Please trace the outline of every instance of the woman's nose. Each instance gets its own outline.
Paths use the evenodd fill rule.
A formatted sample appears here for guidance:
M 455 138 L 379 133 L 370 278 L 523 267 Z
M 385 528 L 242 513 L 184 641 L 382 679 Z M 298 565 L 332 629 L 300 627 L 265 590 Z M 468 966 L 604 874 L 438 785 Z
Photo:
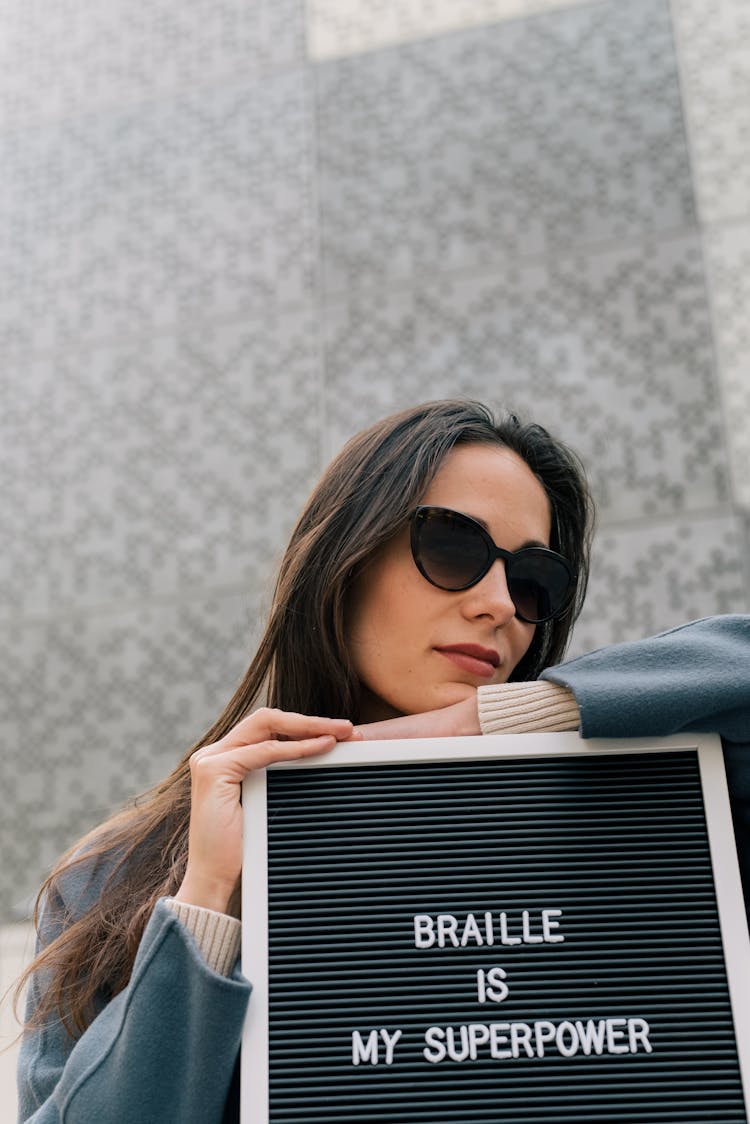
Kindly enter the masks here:
M 467 591 L 468 596 L 465 603 L 471 616 L 490 616 L 499 624 L 505 624 L 515 616 L 516 610 L 508 587 L 504 561 L 498 558 L 480 581 Z

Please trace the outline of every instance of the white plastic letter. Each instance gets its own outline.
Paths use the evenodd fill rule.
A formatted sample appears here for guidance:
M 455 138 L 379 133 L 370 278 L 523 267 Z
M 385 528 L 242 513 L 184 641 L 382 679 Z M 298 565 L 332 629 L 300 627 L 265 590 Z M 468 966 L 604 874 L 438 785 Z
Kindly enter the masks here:
M 469 1046 L 468 1029 L 464 1023 L 457 1027 L 451 1026 L 446 1027 L 446 1044 L 448 1056 L 455 1062 L 463 1062 L 469 1057 Z
M 461 947 L 466 947 L 470 940 L 474 941 L 480 947 L 484 942 L 475 917 L 473 913 L 468 913 L 460 941 Z
M 434 944 L 435 940 L 434 925 L 431 915 L 419 914 L 414 916 L 414 943 L 416 948 L 429 948 Z
M 501 937 L 501 943 L 504 945 L 515 945 L 521 943 L 521 938 L 516 936 L 510 936 L 508 932 L 508 921 L 507 914 L 504 912 L 499 913 Z
M 443 1042 L 444 1032 L 442 1028 L 435 1026 L 431 1026 L 425 1033 L 425 1039 L 426 1045 L 422 1052 L 425 1060 L 434 1064 L 443 1061 L 446 1055 L 446 1050 Z
M 528 910 L 524 910 L 522 913 L 522 923 L 523 941 L 526 943 L 542 943 L 544 939 L 542 935 L 535 935 L 530 932 L 530 915 Z
M 511 1050 L 513 1058 L 518 1058 L 520 1055 L 520 1047 L 523 1046 L 527 1056 L 531 1058 L 535 1056 L 531 1040 L 532 1028 L 529 1024 L 522 1022 L 512 1022 L 510 1026 Z
M 377 1030 L 373 1030 L 369 1033 L 366 1044 L 363 1040 L 360 1032 L 356 1031 L 352 1032 L 352 1063 L 356 1066 L 363 1062 L 369 1062 L 375 1066 L 378 1062 L 378 1034 Z
M 650 1043 L 648 1036 L 650 1030 L 648 1022 L 641 1018 L 636 1017 L 628 1019 L 628 1028 L 630 1051 L 633 1053 L 637 1052 L 639 1039 L 646 1052 L 651 1053 L 653 1049 Z
M 507 974 L 504 969 L 497 967 L 492 967 L 487 971 L 486 978 L 486 990 L 488 998 L 494 1002 L 499 1003 L 506 999 L 509 993 L 508 985 L 504 982 L 506 978 Z
M 584 1055 L 590 1055 L 592 1051 L 597 1055 L 602 1055 L 604 1048 L 604 1041 L 606 1030 L 606 1024 L 604 1020 L 595 1021 L 590 1018 L 585 1024 L 580 1021 L 576 1021 L 575 1025 Z
M 446 943 L 446 935 L 449 939 L 449 943 L 456 947 L 460 947 L 459 940 L 457 933 L 457 920 L 453 915 L 447 914 L 438 914 L 437 920 L 438 944 L 440 948 L 444 948 Z
M 509 995 L 509 988 L 505 981 L 507 974 L 504 969 L 497 967 L 492 967 L 486 973 L 484 969 L 477 969 L 477 994 L 479 1003 L 485 1003 L 489 999 L 497 1003 L 502 1002 Z
M 490 1032 L 487 1024 L 469 1024 L 468 1028 L 470 1048 L 470 1054 L 472 1061 L 477 1059 L 479 1046 L 486 1044 L 489 1040 L 490 1036 Z
M 579 1038 L 575 1026 L 569 1021 L 563 1021 L 558 1025 L 556 1033 L 556 1046 L 561 1055 L 565 1057 L 572 1057 L 578 1052 L 579 1046 Z M 565 1035 L 569 1035 L 569 1042 L 565 1041 Z
M 552 918 L 562 916 L 562 910 L 558 909 L 543 909 L 542 914 L 542 922 L 543 938 L 545 942 L 551 943 L 562 942 L 565 940 L 564 935 L 550 932 L 554 928 L 559 928 L 560 922 Z
M 511 1057 L 511 1050 L 507 1048 L 509 1025 L 508 1023 L 492 1023 L 490 1026 L 490 1050 L 492 1058 L 497 1059 L 506 1059 Z M 517 1025 L 525 1025 L 523 1024 L 514 1024 Z
M 390 1035 L 387 1030 L 383 1028 L 380 1032 L 382 1039 L 386 1049 L 386 1053 L 385 1064 L 390 1066 L 392 1064 L 395 1047 L 402 1035 L 401 1029 L 395 1031 L 394 1035 Z
M 625 1018 L 609 1018 L 606 1020 L 607 1028 L 607 1049 L 609 1053 L 621 1054 L 629 1051 L 629 1046 L 625 1043 L 618 1040 L 624 1037 L 625 1031 L 618 1028 L 626 1024 Z
M 555 1028 L 554 1024 L 546 1020 L 541 1020 L 534 1023 L 534 1029 L 536 1045 L 536 1052 L 538 1057 L 544 1057 L 544 1043 L 555 1040 Z

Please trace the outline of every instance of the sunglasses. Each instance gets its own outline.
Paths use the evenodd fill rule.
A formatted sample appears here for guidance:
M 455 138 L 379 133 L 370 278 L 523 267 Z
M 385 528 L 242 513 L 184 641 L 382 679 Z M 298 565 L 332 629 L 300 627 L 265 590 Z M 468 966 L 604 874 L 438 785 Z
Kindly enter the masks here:
M 480 582 L 497 559 L 504 559 L 507 585 L 518 618 L 528 623 L 542 623 L 562 614 L 575 588 L 575 571 L 564 557 L 547 548 L 532 546 L 513 552 L 498 547 L 481 524 L 467 515 L 445 508 L 420 505 L 411 517 L 411 548 L 414 561 L 421 574 L 433 585 L 444 590 L 456 592 L 467 589 Z

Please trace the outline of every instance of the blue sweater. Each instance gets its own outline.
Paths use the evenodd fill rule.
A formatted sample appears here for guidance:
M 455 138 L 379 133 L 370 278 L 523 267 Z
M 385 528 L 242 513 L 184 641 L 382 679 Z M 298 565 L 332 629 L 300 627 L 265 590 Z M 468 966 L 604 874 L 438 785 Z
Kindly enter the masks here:
M 237 968 L 229 979 L 208 968 L 191 935 L 162 900 L 158 901 L 144 932 L 128 986 L 102 1008 L 85 1033 L 74 1043 L 60 1024 L 53 1021 L 25 1036 L 19 1055 L 19 1120 L 45 1124 L 200 1124 L 239 1120 L 236 1067 L 245 1012 L 251 988 Z M 40 942 L 45 945 L 59 933 L 60 921 L 49 922 L 67 908 L 79 916 L 93 901 L 109 870 L 101 863 L 92 872 L 80 867 L 66 878 L 62 899 L 48 905 L 41 927 Z M 28 999 L 29 1010 L 34 1009 L 45 980 L 39 973 L 31 981 Z
M 581 713 L 581 734 L 584 738 L 661 736 L 687 731 L 721 734 L 745 901 L 750 924 L 750 615 L 729 615 L 694 621 L 648 639 L 603 648 L 544 671 L 540 677 L 568 687 L 574 694 Z
M 76 1043 L 56 1021 L 25 1037 L 19 1056 L 19 1124 L 234 1124 L 238 1121 L 237 1064 L 243 1022 L 251 987 L 236 969 L 230 980 L 212 971 L 175 915 L 160 900 L 145 929 L 128 987 L 108 1003 L 102 1002 L 100 1013 Z M 660 736 L 685 730 L 720 733 L 723 741 L 746 899 L 750 901 L 750 616 L 735 615 L 697 621 L 648 640 L 608 647 L 545 671 L 542 677 L 569 687 L 578 699 L 584 737 Z M 39 939 L 45 945 L 59 932 L 61 905 L 73 916 L 81 915 L 94 899 L 108 872 L 103 865 L 69 874 L 60 890 L 62 899 L 48 904 Z M 45 980 L 38 974 L 29 986 L 29 1010 L 35 1007 Z

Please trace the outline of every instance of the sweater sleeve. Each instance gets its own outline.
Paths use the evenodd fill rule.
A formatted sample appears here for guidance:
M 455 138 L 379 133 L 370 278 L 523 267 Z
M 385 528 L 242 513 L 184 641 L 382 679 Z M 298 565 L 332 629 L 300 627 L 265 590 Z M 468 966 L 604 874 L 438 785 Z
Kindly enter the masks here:
M 579 713 L 575 699 L 569 690 L 554 683 L 538 681 L 514 682 L 480 686 L 477 693 L 479 722 L 482 734 L 546 731 L 551 732 L 577 729 L 579 725 Z
M 165 903 L 193 936 L 197 947 L 210 967 L 221 975 L 230 976 L 240 951 L 241 943 L 241 924 L 239 920 L 229 915 L 207 908 L 185 903 L 172 898 L 164 898 Z
M 750 920 L 750 615 L 728 615 L 698 620 L 644 640 L 613 645 L 543 671 L 542 678 L 572 690 L 581 713 L 581 733 L 584 738 L 658 736 L 691 731 L 721 735 L 734 827 L 747 911 Z
M 581 714 L 581 731 L 583 738 L 659 736 L 686 731 L 717 733 L 730 742 L 750 742 L 750 615 L 728 615 L 694 621 L 648 639 L 608 646 L 543 671 L 541 678 L 568 688 L 574 695 Z
M 51 1019 L 41 1029 L 26 1031 L 18 1061 L 19 1124 L 162 1124 L 166 1120 L 178 1120 L 183 1124 L 220 1124 L 237 1057 L 250 986 L 236 967 L 230 979 L 213 970 L 200 952 L 192 935 L 161 898 L 145 928 L 128 986 L 110 1001 L 76 1042 L 58 1021 Z M 45 983 L 40 972 L 30 980 L 27 1005 L 32 1014 Z M 43 945 L 56 935 L 44 921 L 40 930 Z

